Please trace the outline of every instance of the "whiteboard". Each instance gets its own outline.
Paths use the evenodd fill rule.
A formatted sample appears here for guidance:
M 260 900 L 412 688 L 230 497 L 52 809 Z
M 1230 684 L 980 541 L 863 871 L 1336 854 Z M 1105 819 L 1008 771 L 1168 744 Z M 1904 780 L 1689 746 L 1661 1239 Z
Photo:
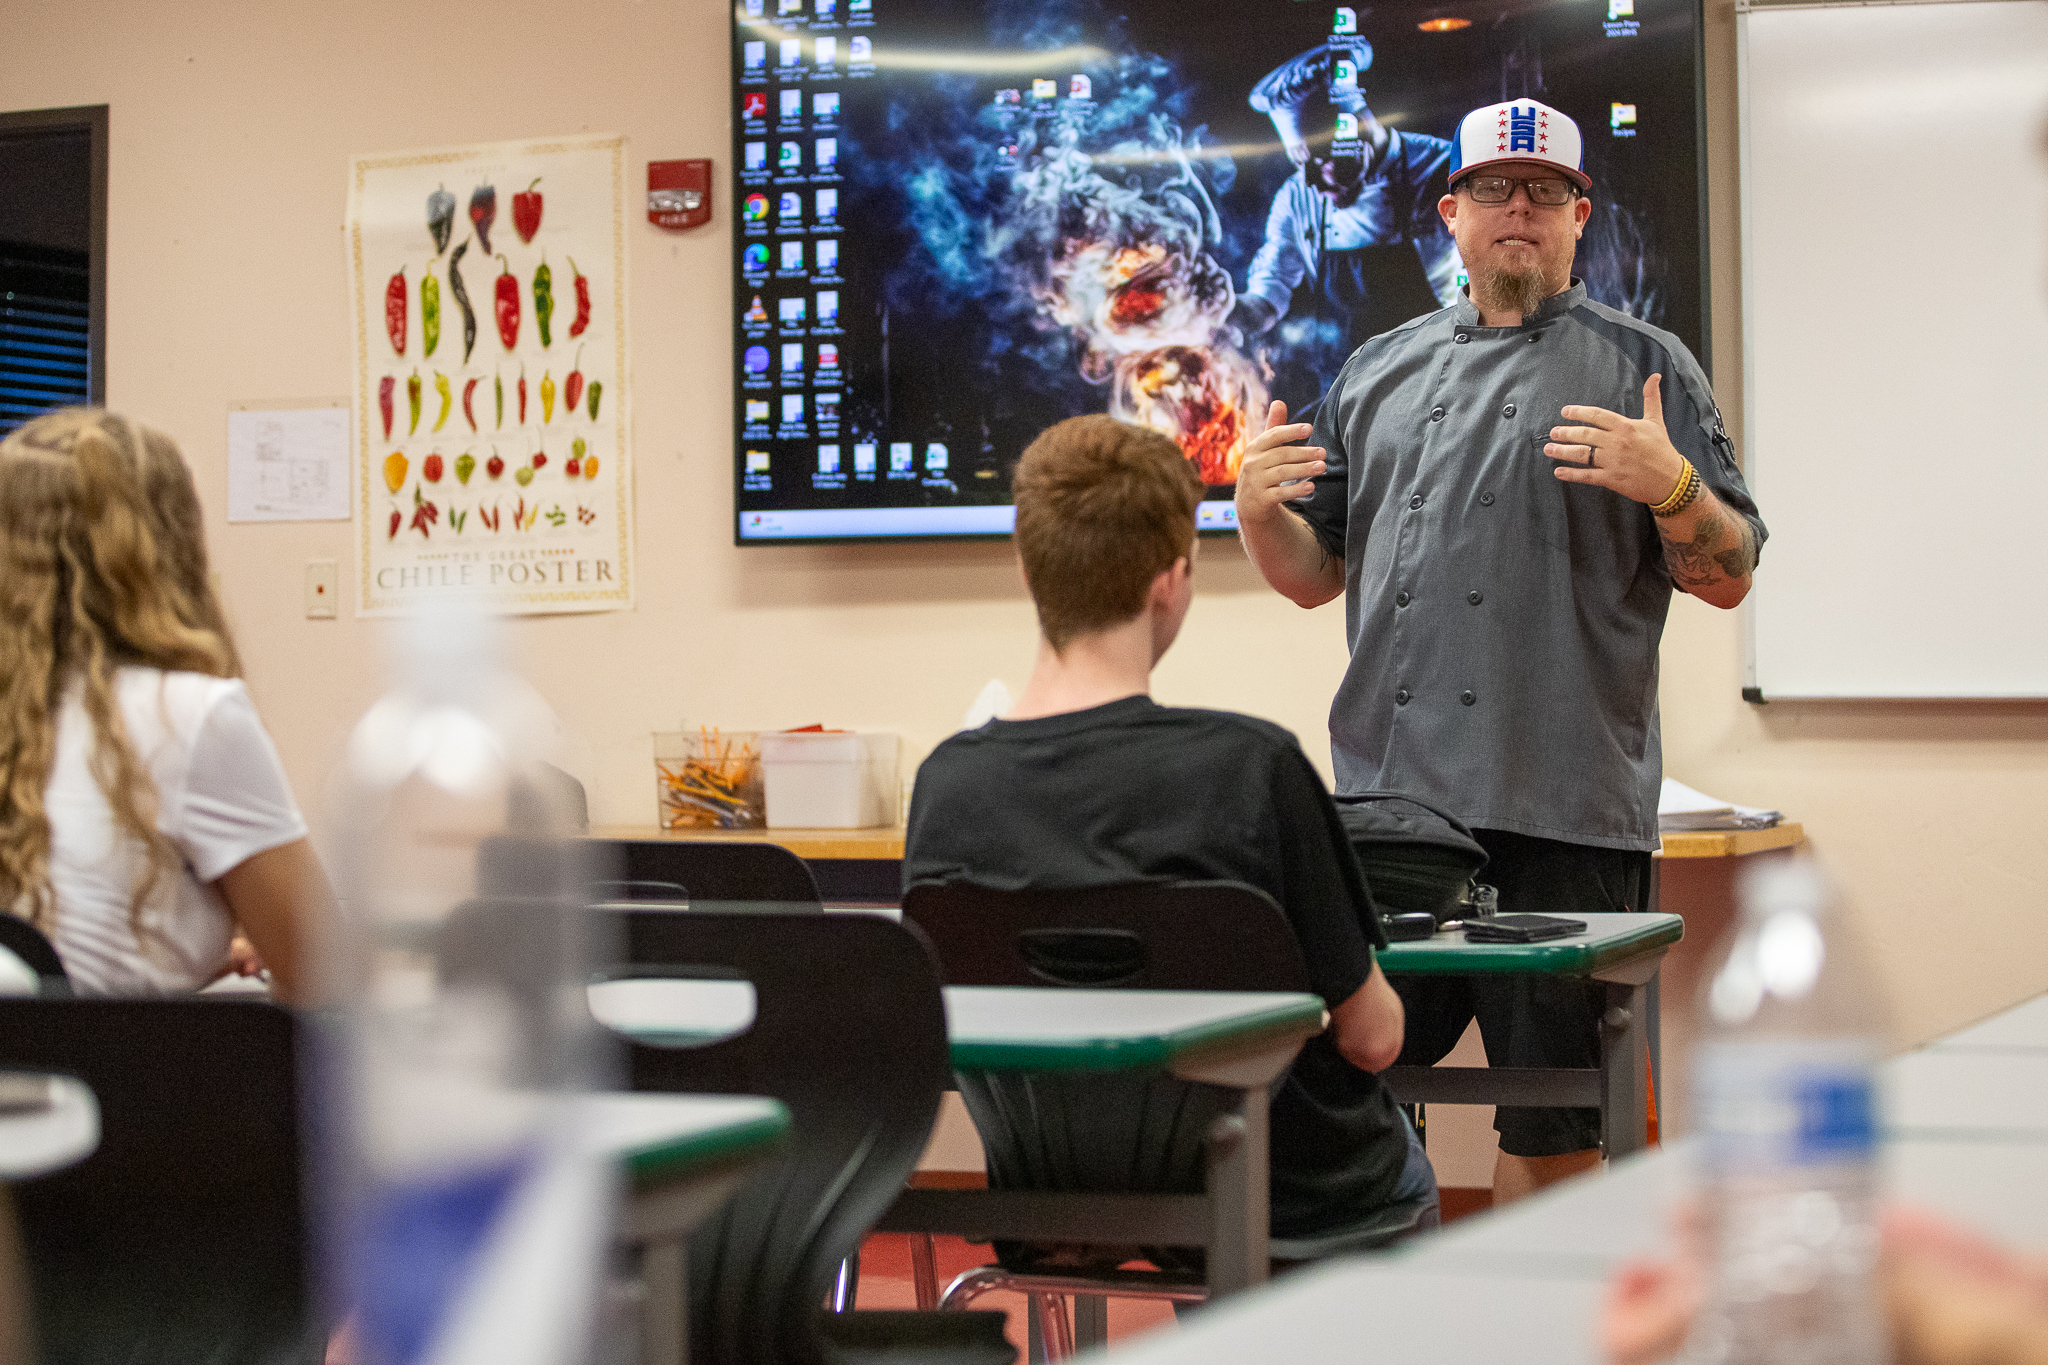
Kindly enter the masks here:
M 1764 698 L 2048 697 L 2048 174 L 2040 141 L 2048 114 L 2048 0 L 1750 8 L 1739 15 L 1746 471 L 1770 533 L 1748 605 L 1748 681 Z

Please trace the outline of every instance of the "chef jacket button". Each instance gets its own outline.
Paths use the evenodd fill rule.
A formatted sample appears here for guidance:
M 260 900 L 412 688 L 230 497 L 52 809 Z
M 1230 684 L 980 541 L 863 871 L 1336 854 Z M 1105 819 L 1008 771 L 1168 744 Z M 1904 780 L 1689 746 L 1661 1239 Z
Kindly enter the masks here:
M 1456 343 L 1462 344 L 1469 341 L 1469 334 L 1462 332 L 1455 333 L 1454 339 Z
M 1397 705 L 1405 706 L 1411 698 L 1411 694 L 1407 688 L 1400 688 L 1395 694 L 1395 700 Z
M 1420 509 L 1424 504 L 1425 498 L 1419 493 L 1412 496 L 1409 503 L 1411 510 Z
M 1490 492 L 1481 492 L 1479 499 L 1482 506 L 1492 506 L 1494 502 L 1494 495 Z
M 1476 699 L 1476 694 L 1468 689 L 1460 694 L 1460 699 L 1463 704 L 1467 706 L 1475 705 Z
M 1505 418 L 1512 418 L 1516 415 L 1517 408 L 1514 403 L 1510 402 L 1503 406 L 1502 415 Z
M 1539 340 L 1539 335 L 1534 333 L 1529 336 L 1529 340 L 1533 343 Z
M 1442 420 L 1445 415 L 1445 409 L 1440 406 L 1433 408 L 1429 418 L 1433 422 Z
M 1475 606 L 1481 604 L 1483 600 L 1483 594 L 1477 590 L 1468 591 L 1467 599 L 1470 604 Z
M 1398 592 L 1395 599 L 1397 607 L 1404 607 L 1409 604 L 1410 596 L 1406 591 Z

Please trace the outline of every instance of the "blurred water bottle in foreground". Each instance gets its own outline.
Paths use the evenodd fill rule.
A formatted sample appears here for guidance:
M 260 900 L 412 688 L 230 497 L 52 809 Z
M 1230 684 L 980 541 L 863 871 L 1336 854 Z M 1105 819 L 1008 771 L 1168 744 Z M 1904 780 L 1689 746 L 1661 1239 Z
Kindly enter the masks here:
M 412 622 L 402 639 L 396 685 L 355 726 L 336 788 L 342 923 L 324 955 L 334 1025 L 318 1036 L 329 1307 L 346 1322 L 357 1365 L 575 1365 L 591 1335 L 595 1285 L 610 1214 L 607 1175 L 578 1138 L 573 1099 L 588 1077 L 588 1011 L 582 1006 L 581 887 L 556 783 L 540 764 L 554 721 L 539 696 L 496 664 L 492 623 L 472 615 Z
M 1696 1055 L 1696 1098 L 1703 1150 L 1708 1282 L 1706 1303 L 1685 1353 L 1686 1361 L 1751 1365 L 1881 1365 L 1888 1357 L 1877 1273 L 1875 1066 L 1882 1054 L 1885 1020 L 1874 986 L 1841 928 L 1835 892 L 1812 862 L 1787 859 L 1760 864 L 1743 880 L 1741 918 L 1732 946 L 1710 981 L 1705 1001 L 1705 1031 Z

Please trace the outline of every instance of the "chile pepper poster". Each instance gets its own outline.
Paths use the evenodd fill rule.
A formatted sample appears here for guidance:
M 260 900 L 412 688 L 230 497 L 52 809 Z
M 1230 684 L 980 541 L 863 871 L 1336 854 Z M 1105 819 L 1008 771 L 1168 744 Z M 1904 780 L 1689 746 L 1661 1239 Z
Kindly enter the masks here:
M 355 320 L 359 616 L 403 615 L 429 602 L 459 599 L 506 615 L 613 610 L 632 606 L 632 534 L 625 353 L 624 138 L 608 136 L 356 156 L 351 161 L 348 229 Z

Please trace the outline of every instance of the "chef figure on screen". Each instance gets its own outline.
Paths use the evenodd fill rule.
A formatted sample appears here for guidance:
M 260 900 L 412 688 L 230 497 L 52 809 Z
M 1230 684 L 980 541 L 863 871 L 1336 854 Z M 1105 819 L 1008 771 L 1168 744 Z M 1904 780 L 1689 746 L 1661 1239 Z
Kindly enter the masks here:
M 1385 128 L 1368 107 L 1359 78 L 1372 62 L 1371 44 L 1356 37 L 1337 39 L 1300 54 L 1261 78 L 1249 95 L 1250 106 L 1268 115 L 1297 171 L 1274 196 L 1262 247 L 1254 257 L 1232 319 L 1248 342 L 1291 311 L 1312 313 L 1345 329 L 1345 355 L 1371 337 L 1459 299 L 1457 249 L 1435 206 L 1445 193 L 1451 144 L 1442 138 Z

